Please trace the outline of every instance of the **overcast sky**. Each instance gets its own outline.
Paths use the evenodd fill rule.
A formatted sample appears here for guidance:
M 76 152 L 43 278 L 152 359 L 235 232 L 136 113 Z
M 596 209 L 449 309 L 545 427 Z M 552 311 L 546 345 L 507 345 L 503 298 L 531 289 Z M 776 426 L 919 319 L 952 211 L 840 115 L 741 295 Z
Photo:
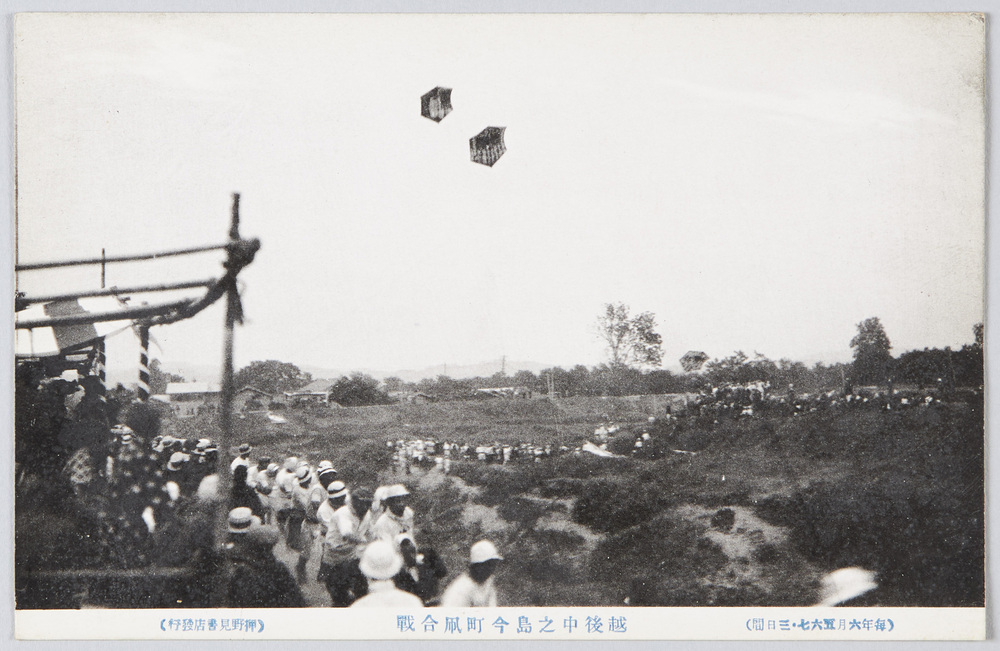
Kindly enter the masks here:
M 391 370 L 507 358 L 567 366 L 604 360 L 593 326 L 604 302 L 619 301 L 656 314 L 667 366 L 693 348 L 718 358 L 739 350 L 808 361 L 847 361 L 858 321 L 880 316 L 897 353 L 927 346 L 959 346 L 972 340 L 972 325 L 983 320 L 984 144 L 983 81 L 984 25 L 970 15 L 615 15 L 585 16 L 269 15 L 37 15 L 20 16 L 16 25 L 18 185 L 18 255 L 21 262 L 159 250 L 224 241 L 232 192 L 241 191 L 242 233 L 263 241 L 256 261 L 241 275 L 247 324 L 236 333 L 237 365 L 269 358 L 313 366 Z M 220 361 L 223 312 L 219 305 L 184 323 L 153 329 L 163 366 Z M 221 254 L 107 268 L 109 286 L 218 276 Z M 30 295 L 97 286 L 99 269 L 78 267 L 65 271 L 20 273 L 19 288 Z M 507 126 L 507 152 L 492 169 L 469 162 L 468 139 L 487 126 Z M 453 88 L 454 111 L 438 124 L 419 116 L 419 96 L 437 85 Z M 109 344 L 120 368 L 132 366 L 135 344 L 128 332 Z

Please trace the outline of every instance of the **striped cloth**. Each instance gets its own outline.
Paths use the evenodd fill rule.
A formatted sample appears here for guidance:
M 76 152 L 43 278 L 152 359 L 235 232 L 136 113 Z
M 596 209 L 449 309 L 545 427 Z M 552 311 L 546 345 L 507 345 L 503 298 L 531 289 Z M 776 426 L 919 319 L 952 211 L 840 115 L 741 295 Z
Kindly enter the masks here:
M 127 329 L 131 326 L 131 320 L 123 320 L 86 324 L 26 329 L 16 329 L 15 352 L 17 357 L 41 357 L 57 355 L 68 350 L 76 349 Z M 52 317 L 111 312 L 122 309 L 123 305 L 116 297 L 91 297 L 33 305 L 15 314 L 16 322 L 41 320 Z

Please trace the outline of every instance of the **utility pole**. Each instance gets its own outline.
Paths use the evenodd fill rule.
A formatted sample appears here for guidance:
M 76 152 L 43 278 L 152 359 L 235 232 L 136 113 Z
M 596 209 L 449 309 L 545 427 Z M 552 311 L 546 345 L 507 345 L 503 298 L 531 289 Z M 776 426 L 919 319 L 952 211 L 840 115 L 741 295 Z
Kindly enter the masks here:
M 105 385 L 106 379 L 106 350 L 105 339 L 101 338 L 96 345 L 96 373 L 101 383 Z M 106 285 L 105 279 L 106 273 L 106 263 L 105 248 L 102 247 L 101 254 L 101 264 L 100 285 L 101 289 L 105 289 Z
M 241 310 L 235 276 L 226 288 L 226 307 L 223 350 L 223 362 L 220 397 L 220 431 L 216 472 L 218 477 L 218 511 L 216 515 L 216 545 L 219 549 L 227 538 L 228 506 L 228 498 L 231 492 L 232 474 L 230 470 L 232 439 L 232 407 L 234 376 L 233 364 L 234 330 L 236 321 L 241 319 Z M 225 265 L 230 271 L 239 264 L 236 259 L 236 245 L 240 242 L 239 227 L 239 193 L 233 193 L 232 198 L 231 226 L 229 234 L 230 244 Z M 228 586 L 223 573 L 215 583 L 212 601 L 214 606 L 222 606 L 225 602 Z

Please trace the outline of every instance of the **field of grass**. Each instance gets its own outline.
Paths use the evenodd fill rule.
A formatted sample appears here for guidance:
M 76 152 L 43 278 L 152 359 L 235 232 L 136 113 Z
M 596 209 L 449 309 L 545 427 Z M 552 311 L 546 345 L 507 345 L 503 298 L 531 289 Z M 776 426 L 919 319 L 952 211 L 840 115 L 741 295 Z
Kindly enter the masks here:
M 807 605 L 816 601 L 819 577 L 835 568 L 856 565 L 878 572 L 880 588 L 868 597 L 870 603 L 886 606 L 968 606 L 984 604 L 983 415 L 980 405 L 948 404 L 900 412 L 848 411 L 698 424 L 692 420 L 650 430 L 655 440 L 667 453 L 656 459 L 612 459 L 567 455 L 537 463 L 512 463 L 504 466 L 457 462 L 449 476 L 431 470 L 395 477 L 386 441 L 422 437 L 476 444 L 497 441 L 580 445 L 600 423 L 612 421 L 638 432 L 657 407 L 651 400 L 574 398 L 557 401 L 478 401 L 287 412 L 288 424 L 276 425 L 257 415 L 236 420 L 237 442 L 253 443 L 255 454 L 332 460 L 349 486 L 373 488 L 381 482 L 402 481 L 412 488 L 420 544 L 436 548 L 449 566 L 449 580 L 463 569 L 469 544 L 484 536 L 496 541 L 507 559 L 497 579 L 504 605 Z M 213 423 L 207 418 L 165 421 L 164 432 L 211 435 Z M 671 452 L 674 447 L 696 452 L 690 455 Z

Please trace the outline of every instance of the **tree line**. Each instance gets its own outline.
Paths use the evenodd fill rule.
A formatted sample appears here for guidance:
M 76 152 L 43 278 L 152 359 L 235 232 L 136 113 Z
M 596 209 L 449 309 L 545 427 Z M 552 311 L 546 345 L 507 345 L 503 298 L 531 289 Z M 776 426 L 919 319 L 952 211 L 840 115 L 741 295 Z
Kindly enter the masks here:
M 490 376 L 458 379 L 443 375 L 409 383 L 398 377 L 388 377 L 381 381 L 360 372 L 331 381 L 331 400 L 345 406 L 389 404 L 408 394 L 422 393 L 439 400 L 470 399 L 484 396 L 478 389 L 520 387 L 544 396 L 553 390 L 557 396 L 614 396 L 698 392 L 729 384 L 769 383 L 773 390 L 792 390 L 801 393 L 835 390 L 850 391 L 854 386 L 895 384 L 929 388 L 981 387 L 983 383 L 983 324 L 976 324 L 973 329 L 974 341 L 956 350 L 932 348 L 905 352 L 895 359 L 891 353 L 891 342 L 879 318 L 872 317 L 857 324 L 857 333 L 850 342 L 854 360 L 850 363 L 818 364 L 811 366 L 788 359 L 773 360 L 757 351 L 751 356 L 741 351 L 705 362 L 700 370 L 685 363 L 685 373 L 675 373 L 659 367 L 662 360 L 662 339 L 655 331 L 655 316 L 648 311 L 632 316 L 628 305 L 607 304 L 597 320 L 597 335 L 607 346 L 608 362 L 595 366 L 551 367 L 536 373 L 522 369 L 511 375 L 500 372 Z M 274 395 L 301 388 L 313 380 L 310 374 L 285 361 L 255 361 L 237 372 L 234 383 L 237 388 L 249 386 Z M 179 376 L 163 373 L 155 361 L 151 368 L 154 391 L 161 382 L 183 380 Z

